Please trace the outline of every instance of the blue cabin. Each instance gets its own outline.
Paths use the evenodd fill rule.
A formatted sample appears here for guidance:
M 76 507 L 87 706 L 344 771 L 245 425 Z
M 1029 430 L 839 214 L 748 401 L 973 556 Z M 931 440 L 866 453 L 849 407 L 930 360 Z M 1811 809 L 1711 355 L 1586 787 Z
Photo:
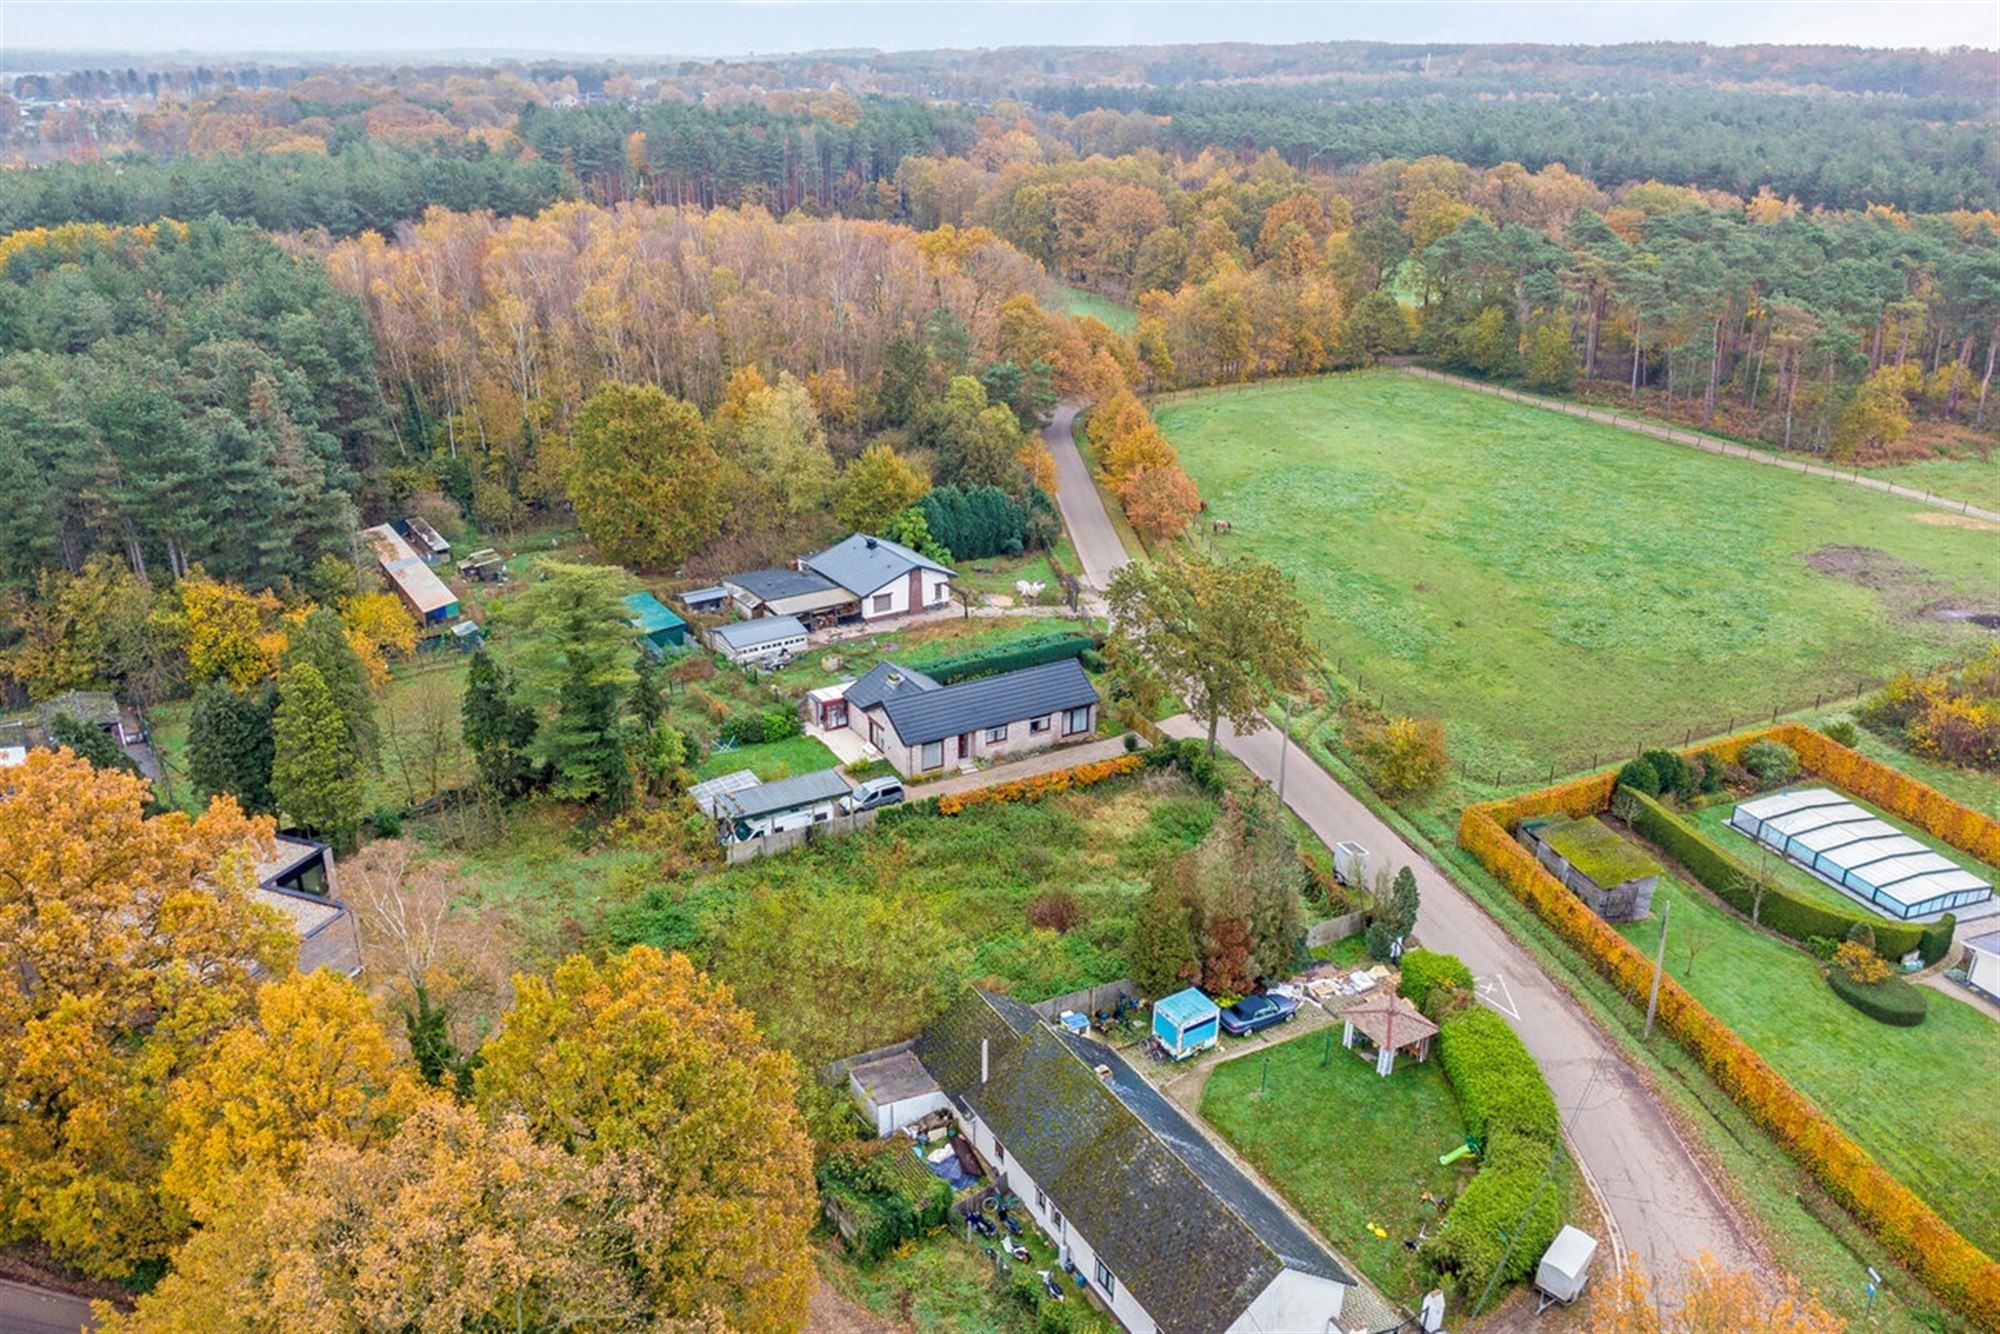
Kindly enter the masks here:
M 1218 1042 L 1220 1011 L 1214 1002 L 1197 988 L 1191 987 L 1155 1002 L 1153 1009 L 1152 1033 L 1173 1059 L 1179 1060 L 1215 1046 Z
M 671 649 L 676 649 L 683 645 L 687 627 L 685 621 L 665 606 L 649 591 L 628 595 L 624 600 L 628 621 L 640 641 L 654 657 L 661 657 Z

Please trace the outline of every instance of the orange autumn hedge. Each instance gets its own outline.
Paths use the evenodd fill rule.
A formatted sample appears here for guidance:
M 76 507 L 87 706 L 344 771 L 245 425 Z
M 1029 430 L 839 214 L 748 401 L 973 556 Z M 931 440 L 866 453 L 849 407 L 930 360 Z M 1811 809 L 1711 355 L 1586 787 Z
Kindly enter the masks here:
M 945 815 L 955 815 L 972 806 L 1035 800 L 1074 788 L 1091 786 L 1115 777 L 1139 771 L 1144 761 L 1138 754 L 1125 754 L 1117 757 L 1038 774 L 961 794 L 947 794 L 938 798 L 938 811 Z
M 1982 1326 L 2000 1328 L 2000 1265 L 1968 1241 L 1880 1165 L 1676 981 L 1665 978 L 1659 993 L 1659 1020 L 1733 1099 L 1942 1298 Z M 1602 810 L 1609 800 L 1616 776 L 1605 773 L 1516 798 L 1467 808 L 1461 819 L 1459 842 L 1633 1002 L 1643 1004 L 1652 980 L 1650 961 L 1555 879 L 1508 832 L 1519 819 L 1558 812 L 1575 816 Z M 1801 725 L 1785 724 L 1707 747 L 1730 759 L 1753 741 L 1773 738 L 1793 747 L 1807 768 L 1970 852 L 2000 838 L 1991 821 Z

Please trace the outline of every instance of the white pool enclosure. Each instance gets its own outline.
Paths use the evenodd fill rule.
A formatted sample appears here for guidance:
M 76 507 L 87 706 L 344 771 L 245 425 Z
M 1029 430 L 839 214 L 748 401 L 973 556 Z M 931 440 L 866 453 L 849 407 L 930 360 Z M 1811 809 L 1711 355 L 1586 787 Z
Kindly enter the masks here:
M 1928 916 L 1991 899 L 1991 884 L 1839 794 L 1823 787 L 1783 792 L 1739 804 L 1731 814 L 1729 824 L 1887 916 L 1904 919 Z

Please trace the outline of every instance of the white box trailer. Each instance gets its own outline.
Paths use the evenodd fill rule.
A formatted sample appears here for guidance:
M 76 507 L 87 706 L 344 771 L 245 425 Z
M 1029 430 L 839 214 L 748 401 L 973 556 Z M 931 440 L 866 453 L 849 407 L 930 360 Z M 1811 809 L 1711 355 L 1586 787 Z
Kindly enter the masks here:
M 1368 851 L 1356 842 L 1342 841 L 1334 845 L 1334 868 L 1336 877 L 1344 884 L 1357 887 L 1365 887 L 1369 856 Z
M 1567 1304 L 1575 1300 L 1584 1288 L 1597 1246 L 1596 1240 L 1573 1226 L 1565 1225 L 1539 1262 L 1534 1281 L 1536 1287 L 1543 1295 L 1537 1311 L 1557 1302 Z

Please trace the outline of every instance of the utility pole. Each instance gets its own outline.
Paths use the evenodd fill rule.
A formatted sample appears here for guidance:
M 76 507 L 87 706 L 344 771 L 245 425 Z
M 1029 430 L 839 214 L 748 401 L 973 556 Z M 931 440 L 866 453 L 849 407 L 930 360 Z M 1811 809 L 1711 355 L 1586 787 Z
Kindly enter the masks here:
M 1277 798 L 1282 806 L 1284 800 L 1286 765 L 1290 744 L 1289 729 L 1292 701 L 1288 693 L 1284 700 L 1284 724 L 1281 733 L 1281 752 L 1276 791 Z
M 1655 972 L 1650 990 L 1647 1014 L 1644 1030 L 1644 1038 L 1650 1039 L 1657 1009 L 1657 1002 L 1661 981 L 1670 903 L 1663 901 L 1661 905 L 1661 923 L 1655 958 Z

